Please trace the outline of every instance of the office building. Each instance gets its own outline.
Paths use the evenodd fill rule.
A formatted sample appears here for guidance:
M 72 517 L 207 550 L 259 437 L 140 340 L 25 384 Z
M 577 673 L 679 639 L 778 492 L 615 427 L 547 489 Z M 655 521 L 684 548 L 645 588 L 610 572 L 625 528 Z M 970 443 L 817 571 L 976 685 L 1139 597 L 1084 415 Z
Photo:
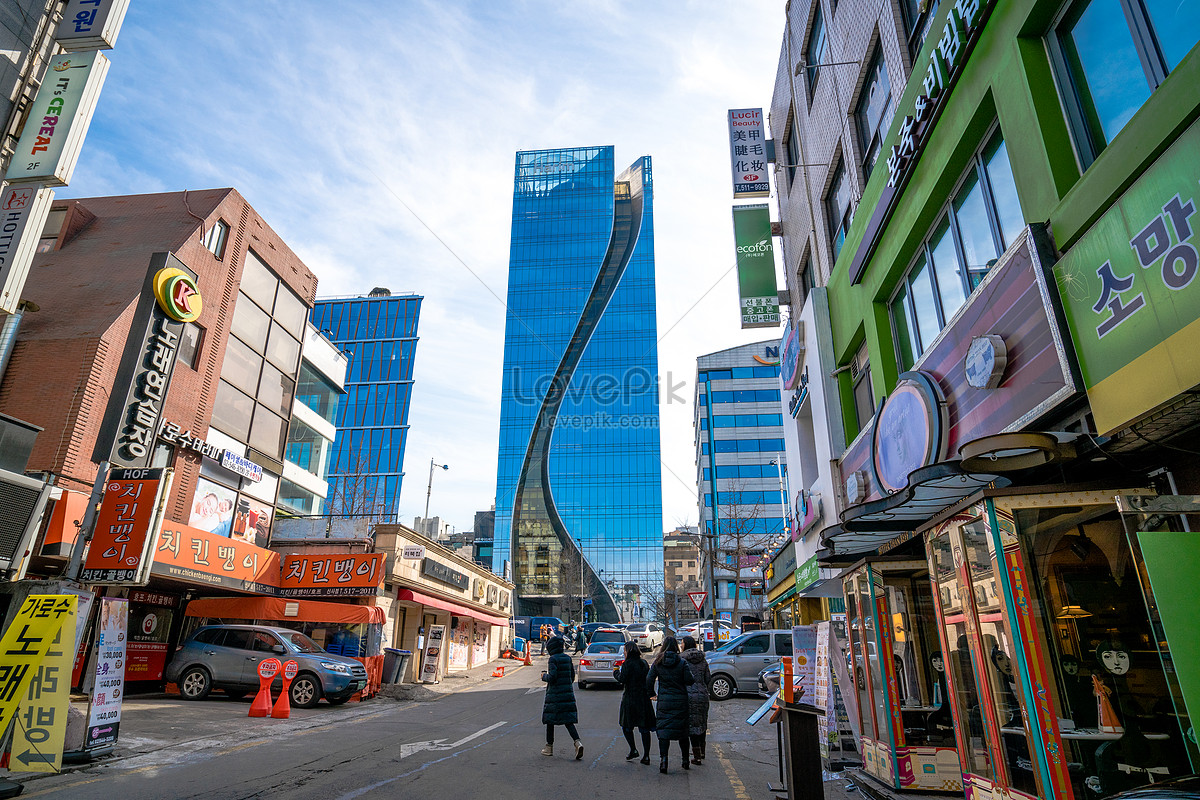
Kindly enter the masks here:
M 662 592 L 661 484 L 657 374 L 651 158 L 642 156 L 617 176 L 612 146 L 518 152 L 516 158 L 496 502 L 494 566 L 501 575 L 508 568 L 517 587 L 518 612 L 615 621 L 620 613 L 611 582 L 624 598 L 639 595 L 626 587 Z M 637 601 L 622 603 L 629 610 L 643 611 Z
M 337 410 L 337 433 L 328 468 L 329 493 L 323 513 L 335 516 L 367 518 L 395 523 L 404 473 L 403 464 L 407 436 L 419 313 L 423 297 L 413 294 L 394 295 L 386 288 L 377 288 L 363 296 L 318 299 L 310 315 L 313 325 L 346 353 L 349 362 L 345 394 Z
M 435 516 L 427 518 L 414 517 L 413 530 L 428 538 L 439 541 L 447 540 L 456 533 L 455 527 L 440 517 Z
M 676 627 L 700 619 L 700 613 L 688 596 L 688 592 L 706 592 L 707 576 L 706 554 L 701 550 L 698 529 L 694 526 L 684 526 L 665 533 L 663 543 L 665 617 L 669 623 Z
M 763 554 L 785 532 L 786 502 L 782 487 L 786 468 L 778 377 L 780 368 L 776 340 L 739 346 L 698 357 L 694 423 L 699 495 L 699 531 L 715 538 L 715 582 L 708 607 L 740 627 L 742 615 L 758 619 L 764 609 Z

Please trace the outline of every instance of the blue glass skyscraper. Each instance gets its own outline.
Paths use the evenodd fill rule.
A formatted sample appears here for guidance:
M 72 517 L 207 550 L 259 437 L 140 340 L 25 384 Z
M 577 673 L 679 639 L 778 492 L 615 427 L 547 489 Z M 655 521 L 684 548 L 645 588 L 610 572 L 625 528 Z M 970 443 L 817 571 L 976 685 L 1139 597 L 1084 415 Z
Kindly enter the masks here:
M 643 156 L 616 177 L 612 146 L 520 152 L 516 155 L 496 506 L 494 569 L 500 572 L 510 563 L 520 613 L 614 621 L 620 617 L 649 616 L 662 591 L 662 517 L 651 161 Z
M 329 491 L 323 514 L 358 516 L 396 523 L 402 481 L 419 313 L 422 297 L 414 295 L 392 295 L 385 289 L 374 289 L 369 296 L 317 299 L 310 315 L 313 325 L 347 353 L 348 361 L 346 392 L 336 412 L 337 437 L 331 449 L 328 470 Z

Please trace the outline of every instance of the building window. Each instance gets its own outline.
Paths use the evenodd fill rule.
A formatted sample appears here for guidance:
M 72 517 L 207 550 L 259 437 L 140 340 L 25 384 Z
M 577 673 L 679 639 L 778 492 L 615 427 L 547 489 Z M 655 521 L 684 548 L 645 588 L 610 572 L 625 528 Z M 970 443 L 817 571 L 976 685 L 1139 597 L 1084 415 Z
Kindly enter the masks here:
M 882 140 L 891 123 L 895 105 L 891 102 L 890 83 L 881 48 L 877 44 L 865 80 L 856 111 L 856 120 L 864 157 L 863 166 L 864 179 L 870 175 L 882 149 Z
M 821 9 L 817 4 L 807 42 L 805 53 L 806 75 L 810 104 L 815 85 L 819 76 L 820 66 L 825 61 L 825 54 L 826 40 Z
M 969 167 L 930 235 L 919 248 L 913 264 L 900 283 L 890 302 L 891 315 L 897 359 L 902 371 L 911 368 L 979 284 L 999 256 L 1020 233 L 1024 225 L 1004 141 L 997 130 L 971 159 Z
M 900 0 L 901 9 L 907 35 L 910 58 L 915 59 L 922 47 L 929 29 L 929 25 L 936 13 L 939 6 L 939 2 L 922 2 L 922 0 Z
M 1050 38 L 1060 74 L 1065 103 L 1085 168 L 1098 156 L 1200 39 L 1200 5 L 1194 2 L 1167 2 L 1163 0 L 1085 0 L 1070 7 Z
M 857 429 L 861 431 L 875 414 L 875 407 L 871 379 L 867 345 L 863 343 L 851 364 L 851 377 Z
M 177 355 L 177 362 L 195 370 L 204 330 L 198 325 L 190 323 L 184 325 L 181 333 Z
M 801 162 L 800 137 L 797 122 L 793 111 L 790 118 L 789 132 L 786 137 L 787 169 L 789 192 L 795 180 L 795 173 Z
M 229 227 L 227 223 L 222 220 L 218 220 L 203 237 L 203 245 L 219 260 L 223 258 Z
M 852 218 L 851 211 L 850 188 L 846 173 L 844 161 L 837 168 L 828 194 L 825 200 L 826 210 L 830 231 L 830 235 L 833 257 L 835 261 L 840 253 Z

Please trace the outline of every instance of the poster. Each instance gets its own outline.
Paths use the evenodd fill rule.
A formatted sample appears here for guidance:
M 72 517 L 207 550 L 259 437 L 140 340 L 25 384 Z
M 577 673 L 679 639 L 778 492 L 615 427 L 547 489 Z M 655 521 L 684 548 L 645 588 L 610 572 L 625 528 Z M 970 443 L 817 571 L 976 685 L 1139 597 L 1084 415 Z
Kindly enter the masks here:
M 796 702 L 813 703 L 815 692 L 817 629 L 816 625 L 805 625 L 792 627 L 794 674 L 797 691 Z
M 448 669 L 467 669 L 469 665 L 468 661 L 470 652 L 471 633 L 473 626 L 473 622 L 467 618 L 453 617 L 451 626 L 449 642 L 449 660 Z
M 831 730 L 836 731 L 836 719 L 830 698 L 831 668 L 829 660 L 831 631 L 828 621 L 817 623 L 816 644 L 815 689 L 813 705 L 827 712 L 818 719 L 819 745 L 822 759 L 828 761 Z
M 130 599 L 127 655 L 124 679 L 130 681 L 162 680 L 168 656 L 168 641 L 173 615 L 173 610 L 165 605 L 176 598 L 145 592 L 131 592 Z
M 94 749 L 116 743 L 121 715 L 124 684 L 124 667 L 126 655 L 126 635 L 128 628 L 128 599 L 106 598 L 100 600 L 100 614 L 97 627 L 97 653 L 94 684 L 85 745 L 85 749 Z
M 421 682 L 438 682 L 439 674 L 446 629 L 446 625 L 430 625 L 421 668 Z
M 487 622 L 474 621 L 474 628 L 472 646 L 472 655 L 471 662 L 473 666 L 477 666 L 486 663 L 488 659 L 488 637 L 491 627 Z
M 26 694 L 17 711 L 17 724 L 14 728 L 9 766 L 11 771 L 32 772 L 59 772 L 61 768 L 70 696 L 69 681 L 75 637 L 76 619 L 72 614 L 65 614 L 62 626 L 30 683 Z
M 231 537 L 233 527 L 234 511 L 238 496 L 234 491 L 202 477 L 198 479 L 190 517 L 188 522 L 189 526 L 227 538 Z
M 107 476 L 103 497 L 96 519 L 94 531 L 80 578 L 82 582 L 92 584 L 144 584 L 148 581 L 154 534 L 161 523 L 160 504 L 163 492 L 170 487 L 172 471 L 161 469 L 112 469 Z
M 38 667 L 52 647 L 67 618 L 74 618 L 76 598 L 72 595 L 29 595 L 0 640 L 0 649 L 4 654 L 4 663 L 0 671 L 0 733 L 7 730 L 28 687 L 38 673 Z

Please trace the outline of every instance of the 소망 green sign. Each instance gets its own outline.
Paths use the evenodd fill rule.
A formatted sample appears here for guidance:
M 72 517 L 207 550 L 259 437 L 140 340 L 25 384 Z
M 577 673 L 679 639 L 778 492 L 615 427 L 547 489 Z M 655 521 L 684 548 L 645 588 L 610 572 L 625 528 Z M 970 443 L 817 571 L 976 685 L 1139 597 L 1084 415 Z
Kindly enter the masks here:
M 1200 360 L 1194 356 L 1200 346 L 1200 260 L 1196 198 L 1200 196 L 1200 122 L 1195 123 L 1156 161 L 1053 268 L 1098 431 L 1107 435 L 1200 383 Z
M 781 322 L 780 316 L 769 208 L 767 204 L 733 206 L 733 215 L 742 328 L 777 327 Z

